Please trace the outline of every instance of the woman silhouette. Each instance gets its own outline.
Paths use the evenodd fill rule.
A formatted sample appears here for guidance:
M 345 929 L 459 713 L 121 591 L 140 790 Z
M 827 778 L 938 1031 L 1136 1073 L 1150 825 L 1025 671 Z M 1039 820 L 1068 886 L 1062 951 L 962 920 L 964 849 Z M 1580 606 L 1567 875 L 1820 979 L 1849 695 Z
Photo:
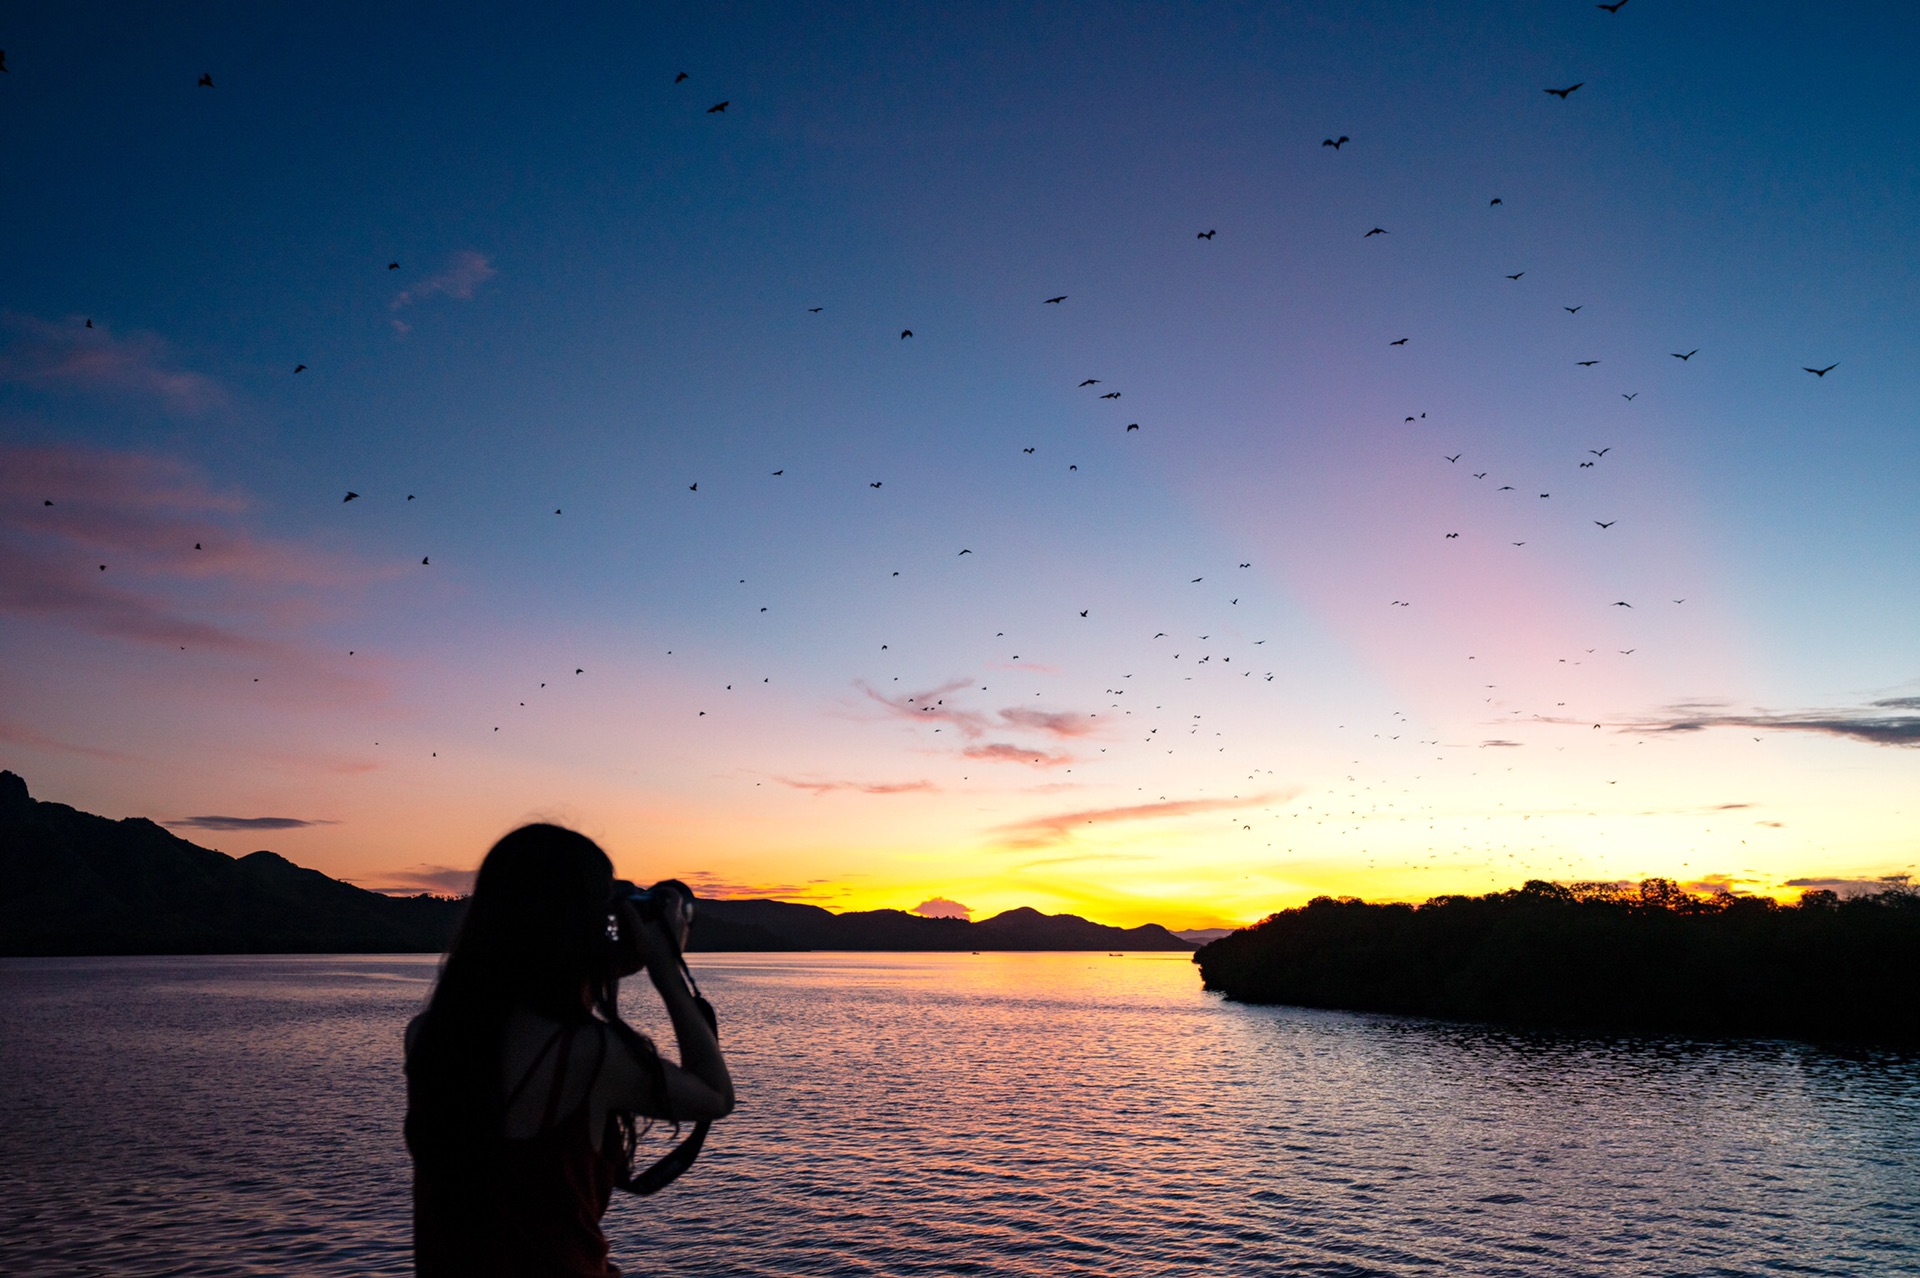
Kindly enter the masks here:
M 489 851 L 428 1005 L 407 1027 L 407 1143 L 414 1162 L 415 1271 L 423 1277 L 618 1278 L 600 1223 L 616 1186 L 636 1188 L 632 1168 L 637 1118 L 702 1123 L 726 1116 L 735 1104 L 731 1080 L 703 1003 L 689 987 L 679 959 L 690 918 L 691 894 L 678 882 L 658 885 L 644 918 L 603 850 L 580 833 L 539 823 L 512 831 Z M 643 969 L 649 973 L 671 1019 L 682 1064 L 663 1060 L 650 1041 L 619 1019 L 618 980 Z

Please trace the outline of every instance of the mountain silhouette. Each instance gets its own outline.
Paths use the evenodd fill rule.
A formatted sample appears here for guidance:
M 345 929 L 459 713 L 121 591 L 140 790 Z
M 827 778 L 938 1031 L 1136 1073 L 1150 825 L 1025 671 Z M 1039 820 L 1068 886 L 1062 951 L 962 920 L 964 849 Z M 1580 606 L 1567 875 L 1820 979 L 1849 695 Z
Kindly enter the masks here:
M 344 883 L 263 850 L 238 858 L 192 844 L 144 818 L 114 820 L 32 798 L 24 779 L 9 771 L 0 774 L 0 955 L 183 953 L 417 952 L 442 950 L 461 909 L 457 900 L 427 896 L 393 898 Z
M 460 899 L 427 894 L 397 898 L 357 887 L 263 850 L 237 858 L 190 843 L 146 818 L 111 819 L 33 798 L 20 775 L 0 772 L 0 956 L 165 953 L 427 953 L 444 951 L 464 907 Z M 836 914 L 818 906 L 762 899 L 701 899 L 688 949 L 692 951 L 892 950 L 917 951 L 1100 950 L 1195 950 L 1195 945 L 1154 924 L 1122 929 L 1021 907 L 979 922 L 929 918 L 893 909 Z

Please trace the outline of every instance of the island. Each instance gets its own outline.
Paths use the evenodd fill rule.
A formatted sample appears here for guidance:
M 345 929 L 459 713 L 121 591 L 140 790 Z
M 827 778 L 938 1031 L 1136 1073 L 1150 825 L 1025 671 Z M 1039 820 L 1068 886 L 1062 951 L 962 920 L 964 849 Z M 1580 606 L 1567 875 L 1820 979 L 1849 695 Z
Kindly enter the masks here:
M 1479 896 L 1441 896 L 1415 906 L 1321 897 L 1204 946 L 1195 955 L 1206 988 L 1238 1001 L 1588 1030 L 1793 1038 L 1920 1046 L 1920 896 L 1904 878 L 1893 878 L 1881 890 L 1844 899 L 1829 891 L 1808 891 L 1790 906 L 1756 895 L 1689 893 L 1667 879 L 1649 879 L 1636 884 L 1527 882 L 1521 888 Z

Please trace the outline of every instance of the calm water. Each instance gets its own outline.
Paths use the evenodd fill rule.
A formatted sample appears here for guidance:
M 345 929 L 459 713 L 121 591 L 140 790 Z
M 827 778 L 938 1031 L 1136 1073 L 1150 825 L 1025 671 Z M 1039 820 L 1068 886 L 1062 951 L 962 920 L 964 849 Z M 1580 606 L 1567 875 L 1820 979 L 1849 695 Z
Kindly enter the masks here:
M 693 1173 L 659 1200 L 617 1202 L 607 1220 L 618 1260 L 640 1274 L 1200 1274 L 1920 1274 L 1920 1059 L 1827 1053 L 1804 1046 L 1526 1035 L 1335 1013 L 1237 1007 L 1203 994 L 1184 955 L 703 955 L 697 970 L 720 1015 L 743 1101 Z M 401 1142 L 400 1028 L 426 995 L 434 960 L 409 957 L 18 960 L 0 963 L 0 1274 L 406 1274 L 408 1168 Z

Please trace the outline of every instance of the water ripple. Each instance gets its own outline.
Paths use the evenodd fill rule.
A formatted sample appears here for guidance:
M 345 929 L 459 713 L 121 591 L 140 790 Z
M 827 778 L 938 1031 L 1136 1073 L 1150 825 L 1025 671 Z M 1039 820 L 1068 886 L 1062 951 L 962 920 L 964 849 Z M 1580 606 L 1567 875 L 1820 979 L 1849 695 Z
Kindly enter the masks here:
M 1797 1044 L 1585 1037 L 1219 1003 L 1178 955 L 700 955 L 744 1100 L 692 1175 L 659 1200 L 617 1203 L 607 1222 L 617 1256 L 638 1272 L 667 1275 L 1623 1275 L 1920 1274 L 1920 1058 L 1883 1053 L 1840 1054 Z M 408 1273 L 408 1169 L 400 1138 L 399 1031 L 429 988 L 431 958 L 331 956 L 0 961 L 0 1272 L 11 1274 L 380 1275 Z

